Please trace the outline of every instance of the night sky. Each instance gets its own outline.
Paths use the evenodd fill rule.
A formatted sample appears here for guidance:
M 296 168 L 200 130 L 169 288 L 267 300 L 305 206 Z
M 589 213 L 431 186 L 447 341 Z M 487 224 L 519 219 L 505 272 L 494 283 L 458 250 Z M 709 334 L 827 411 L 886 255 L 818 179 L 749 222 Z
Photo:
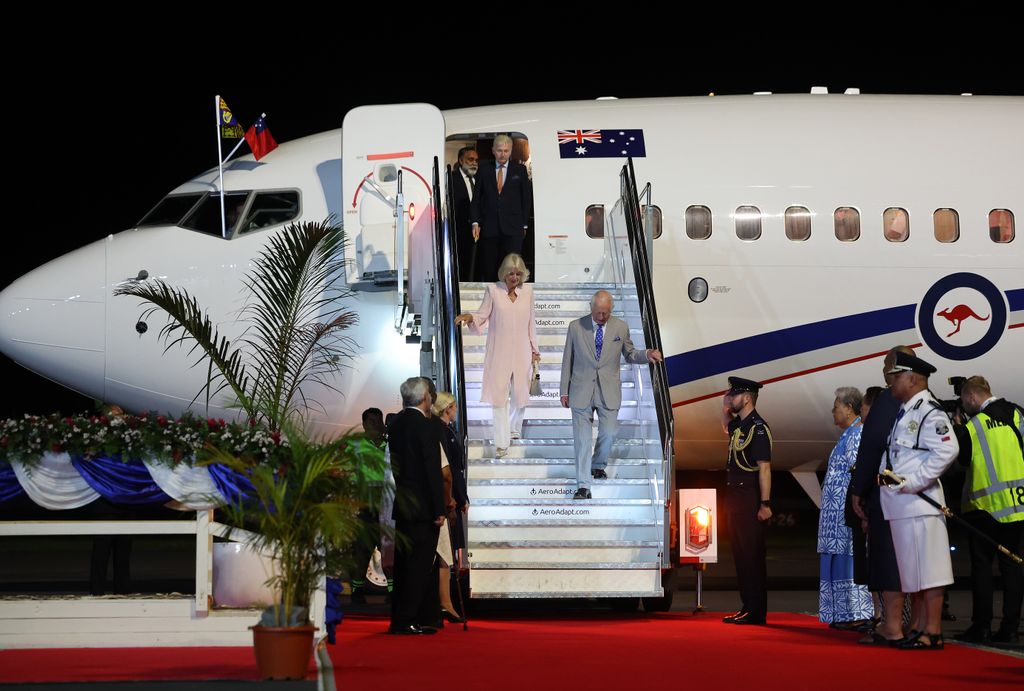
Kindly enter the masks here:
M 598 44 L 593 36 L 570 30 L 535 35 L 523 28 L 524 20 L 509 21 L 507 32 L 515 46 L 503 52 L 499 78 L 490 77 L 496 67 L 478 54 L 486 35 L 481 22 L 451 20 L 470 34 L 448 33 L 430 49 L 442 59 L 419 59 L 414 48 L 401 48 L 394 32 L 416 34 L 407 44 L 422 44 L 424 27 L 377 27 L 379 39 L 348 40 L 303 34 L 269 35 L 275 26 L 253 27 L 242 17 L 213 44 L 189 30 L 157 37 L 150 22 L 145 30 L 106 35 L 65 24 L 59 31 L 47 26 L 37 49 L 16 48 L 10 38 L 2 49 L 6 162 L 15 179 L 8 178 L 2 286 L 56 256 L 133 225 L 169 190 L 215 164 L 213 96 L 221 93 L 245 128 L 266 111 L 270 128 L 279 143 L 339 126 L 346 111 L 360 104 L 429 101 L 441 109 L 527 101 L 590 99 L 600 96 L 637 97 L 753 93 L 805 93 L 816 84 L 835 92 L 854 85 L 864 93 L 955 94 L 959 93 L 1024 95 L 1024 51 L 998 38 L 998 27 L 969 40 L 947 35 L 960 21 L 952 16 L 945 32 L 921 34 L 912 42 L 898 25 L 899 40 L 889 41 L 878 27 L 831 29 L 825 36 L 808 32 L 786 39 L 769 31 L 741 39 L 730 36 L 726 24 L 694 42 L 694 27 L 668 26 L 665 31 L 634 36 L 634 43 Z M 92 403 L 30 373 L 0 355 L 1 416 L 90 410 Z

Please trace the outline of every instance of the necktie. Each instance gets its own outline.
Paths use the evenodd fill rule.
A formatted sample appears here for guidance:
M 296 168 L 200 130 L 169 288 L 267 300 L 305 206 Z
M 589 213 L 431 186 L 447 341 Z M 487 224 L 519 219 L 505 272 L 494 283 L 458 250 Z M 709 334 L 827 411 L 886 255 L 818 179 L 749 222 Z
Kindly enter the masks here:
M 595 350 L 597 359 L 600 360 L 602 352 L 603 342 L 603 325 L 598 325 L 595 342 Z
M 497 178 L 497 189 L 500 195 L 502 191 L 504 179 L 504 165 L 500 165 L 498 169 Z

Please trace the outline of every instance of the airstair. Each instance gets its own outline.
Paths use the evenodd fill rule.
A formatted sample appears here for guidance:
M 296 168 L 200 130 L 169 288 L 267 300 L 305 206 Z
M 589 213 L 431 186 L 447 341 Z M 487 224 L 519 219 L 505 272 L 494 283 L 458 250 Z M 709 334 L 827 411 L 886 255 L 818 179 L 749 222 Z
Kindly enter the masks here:
M 673 417 L 664 365 L 619 364 L 623 392 L 618 434 L 609 458 L 608 479 L 589 482 L 592 500 L 572 500 L 576 487 L 571 411 L 559 405 L 559 380 L 566 331 L 570 321 L 590 313 L 590 297 L 601 288 L 614 296 L 614 314 L 628 323 L 635 347 L 661 349 L 650 271 L 650 219 L 645 219 L 630 160 L 621 171 L 620 197 L 605 215 L 604 283 L 533 283 L 543 395 L 532 399 L 526 411 L 522 438 L 513 440 L 507 456 L 496 458 L 491 407 L 479 402 L 486 337 L 464 333 L 453 324 L 457 314 L 475 309 L 483 299 L 485 284 L 457 282 L 455 234 L 446 223 L 452 203 L 445 191 L 450 185 L 438 162 L 443 158 L 444 128 L 441 113 L 423 104 L 363 107 L 349 113 L 343 130 L 344 198 L 354 200 L 345 211 L 346 229 L 355 234 L 353 261 L 365 286 L 379 283 L 397 292 L 395 328 L 420 344 L 421 375 L 433 377 L 439 390 L 454 391 L 460 410 L 457 426 L 464 440 L 470 505 L 463 567 L 469 565 L 471 598 L 644 598 L 647 609 L 667 607 L 671 599 L 662 586 L 670 566 L 669 502 L 673 489 Z M 361 195 L 374 195 L 372 203 L 356 204 Z M 431 185 L 423 173 L 433 167 Z M 413 205 L 428 212 L 409 213 Z

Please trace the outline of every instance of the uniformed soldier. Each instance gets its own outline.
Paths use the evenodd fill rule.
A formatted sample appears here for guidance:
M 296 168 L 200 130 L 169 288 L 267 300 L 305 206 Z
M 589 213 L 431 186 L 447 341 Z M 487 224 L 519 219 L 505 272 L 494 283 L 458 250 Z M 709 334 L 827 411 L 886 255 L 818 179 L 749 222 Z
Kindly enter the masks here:
M 899 643 L 898 647 L 905 649 L 942 649 L 941 619 L 944 587 L 953 583 L 948 537 L 944 518 L 939 510 L 915 494 L 920 493 L 943 505 L 943 491 L 938 479 L 958 456 L 959 446 L 950 420 L 928 389 L 928 376 L 936 371 L 935 367 L 913 355 L 897 353 L 890 373 L 894 375 L 892 394 L 902 404 L 889 437 L 888 449 L 879 471 L 889 469 L 904 480 L 883 487 L 880 496 L 883 513 L 890 524 L 900 576 L 902 590 L 913 597 L 915 617 L 910 629 L 918 632 Z
M 727 623 L 750 625 L 765 625 L 767 609 L 766 582 L 765 522 L 771 517 L 771 460 L 772 442 L 769 426 L 755 409 L 760 383 L 738 377 L 728 377 L 730 388 L 723 398 L 723 428 L 729 436 L 729 454 L 727 464 L 727 486 L 726 502 L 730 536 L 742 606 L 739 611 L 722 619 Z
M 971 417 L 965 424 L 954 427 L 960 447 L 959 463 L 967 468 L 967 476 L 963 519 L 1016 554 L 1020 554 L 1024 540 L 1024 415 L 1018 405 L 992 395 L 991 387 L 983 377 L 973 376 L 966 380 L 961 390 L 962 409 Z M 955 639 L 968 642 L 1017 642 L 1024 587 L 1024 573 L 1021 566 L 997 551 L 991 543 L 970 534 L 973 609 L 971 626 Z M 1004 584 L 1003 617 L 999 629 L 993 634 L 990 629 L 993 616 L 993 559 L 997 555 Z

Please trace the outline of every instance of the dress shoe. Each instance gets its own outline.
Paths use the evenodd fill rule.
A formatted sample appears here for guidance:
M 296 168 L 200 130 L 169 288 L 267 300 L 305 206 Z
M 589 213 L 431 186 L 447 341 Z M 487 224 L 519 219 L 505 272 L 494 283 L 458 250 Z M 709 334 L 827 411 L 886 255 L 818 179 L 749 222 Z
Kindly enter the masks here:
M 991 634 L 991 641 L 998 643 L 1018 643 L 1020 640 L 1020 635 L 1016 629 L 1005 629 L 1001 628 Z
M 732 623 L 738 625 L 766 625 L 766 618 L 762 616 L 761 617 L 755 616 L 751 613 L 747 612 L 735 618 Z
M 726 616 L 722 618 L 723 623 L 734 623 L 737 618 L 745 615 L 746 613 L 743 609 L 732 614 Z
M 404 626 L 390 626 L 387 632 L 392 635 L 421 635 L 426 633 L 421 627 L 412 624 Z
M 420 624 L 419 627 L 424 634 L 435 634 L 445 626 L 443 619 L 439 618 L 438 620 L 425 624 Z
M 464 623 L 464 618 L 455 614 L 442 606 L 441 611 L 441 615 L 443 619 L 451 623 Z
M 915 637 L 906 639 L 905 641 L 895 646 L 902 650 L 940 650 L 944 649 L 944 641 L 941 633 L 933 633 L 923 632 Z
M 576 492 L 573 497 L 574 500 L 588 500 L 593 498 L 589 489 L 580 487 Z
M 609 479 L 604 469 L 593 469 L 592 472 L 592 477 L 595 479 L 602 480 Z
M 972 624 L 963 632 L 954 636 L 954 640 L 962 642 L 977 643 L 989 643 L 993 638 L 990 630 L 987 626 Z

